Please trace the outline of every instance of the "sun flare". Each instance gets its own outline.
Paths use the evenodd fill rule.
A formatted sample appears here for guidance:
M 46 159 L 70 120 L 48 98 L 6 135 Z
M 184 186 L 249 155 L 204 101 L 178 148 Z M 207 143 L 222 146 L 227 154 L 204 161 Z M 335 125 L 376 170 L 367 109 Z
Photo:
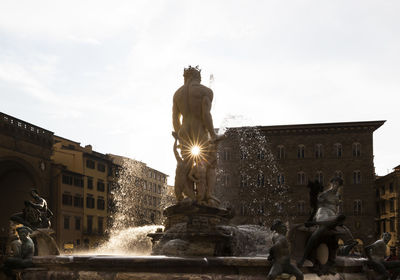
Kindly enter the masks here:
M 199 156 L 201 151 L 201 150 L 200 146 L 196 145 L 192 147 L 191 150 L 191 154 L 194 156 Z

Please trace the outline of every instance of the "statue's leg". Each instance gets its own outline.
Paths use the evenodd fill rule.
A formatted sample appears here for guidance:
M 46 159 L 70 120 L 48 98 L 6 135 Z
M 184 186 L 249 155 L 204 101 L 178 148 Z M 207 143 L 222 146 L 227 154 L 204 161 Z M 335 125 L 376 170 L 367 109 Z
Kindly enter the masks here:
M 282 266 L 280 264 L 276 263 L 274 263 L 271 268 L 267 276 L 267 280 L 273 280 L 279 275 L 283 272 Z
M 205 191 L 205 196 L 206 200 L 208 200 L 213 198 L 214 190 L 216 182 L 216 172 L 215 167 L 211 166 L 210 165 L 207 169 L 207 181 Z
M 304 263 L 311 253 L 312 249 L 315 247 L 316 243 L 319 239 L 321 235 L 325 232 L 327 228 L 325 226 L 321 225 L 320 225 L 316 231 L 315 230 L 309 239 L 308 239 L 304 252 L 302 259 L 298 262 L 298 266 L 300 267 L 303 266 Z
M 286 273 L 294 275 L 296 278 L 296 280 L 303 280 L 304 278 L 304 276 L 302 272 L 299 268 L 294 265 L 290 263 L 289 263 L 285 266 L 284 271 Z
M 193 200 L 195 200 L 196 199 L 194 189 L 194 184 L 190 179 L 186 178 L 185 181 L 183 189 L 183 193 L 188 197 Z
M 196 185 L 196 200 L 200 203 L 204 203 L 206 202 L 205 195 L 206 187 L 205 182 L 201 182 L 197 184 Z

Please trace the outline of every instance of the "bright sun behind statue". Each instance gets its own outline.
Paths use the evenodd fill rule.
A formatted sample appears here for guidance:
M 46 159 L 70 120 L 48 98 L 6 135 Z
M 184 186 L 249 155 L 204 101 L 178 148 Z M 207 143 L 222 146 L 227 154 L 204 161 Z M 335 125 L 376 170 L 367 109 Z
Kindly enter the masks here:
M 199 156 L 200 154 L 201 149 L 200 148 L 200 147 L 196 145 L 192 147 L 191 150 L 191 154 L 194 156 Z

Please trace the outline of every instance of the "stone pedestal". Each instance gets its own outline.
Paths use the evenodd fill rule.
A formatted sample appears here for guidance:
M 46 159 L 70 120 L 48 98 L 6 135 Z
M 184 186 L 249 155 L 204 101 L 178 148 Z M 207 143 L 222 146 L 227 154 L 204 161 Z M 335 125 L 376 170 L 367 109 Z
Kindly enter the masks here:
M 164 232 L 159 232 L 149 235 L 153 240 L 153 255 L 190 256 L 224 256 L 230 254 L 229 245 L 232 232 L 224 228 L 233 216 L 230 210 L 196 204 L 195 202 L 183 202 L 164 209 L 164 215 L 166 219 Z

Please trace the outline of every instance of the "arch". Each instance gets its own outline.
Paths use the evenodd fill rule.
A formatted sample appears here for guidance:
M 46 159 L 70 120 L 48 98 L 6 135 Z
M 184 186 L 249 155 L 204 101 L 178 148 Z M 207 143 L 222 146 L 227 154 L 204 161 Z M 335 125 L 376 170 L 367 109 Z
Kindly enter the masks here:
M 0 214 L 0 251 L 4 252 L 9 229 L 9 219 L 11 215 L 22 211 L 24 207 L 24 200 L 31 200 L 30 191 L 34 185 L 40 191 L 42 191 L 43 186 L 43 182 L 37 170 L 28 162 L 21 158 L 15 157 L 0 157 Z

